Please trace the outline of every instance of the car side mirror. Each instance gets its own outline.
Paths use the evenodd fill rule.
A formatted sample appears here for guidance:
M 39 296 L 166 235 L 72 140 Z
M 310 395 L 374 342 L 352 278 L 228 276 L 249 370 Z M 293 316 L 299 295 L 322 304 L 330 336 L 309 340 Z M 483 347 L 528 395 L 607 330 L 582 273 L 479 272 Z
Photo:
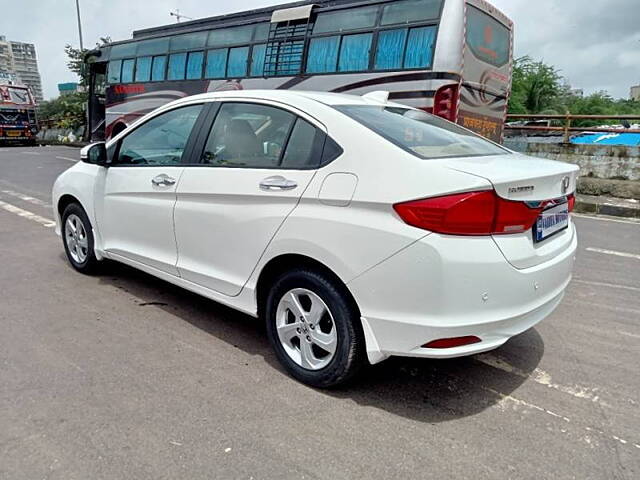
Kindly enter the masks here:
M 105 142 L 96 142 L 98 143 L 93 143 L 83 148 L 80 153 L 80 157 L 82 162 L 103 166 L 107 165 L 107 154 Z

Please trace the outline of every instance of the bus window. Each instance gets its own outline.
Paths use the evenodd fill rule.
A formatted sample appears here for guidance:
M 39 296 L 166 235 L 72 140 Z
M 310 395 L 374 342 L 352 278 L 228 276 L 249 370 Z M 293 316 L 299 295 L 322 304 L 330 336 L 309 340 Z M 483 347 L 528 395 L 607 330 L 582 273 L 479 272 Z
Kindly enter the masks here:
M 249 47 L 238 47 L 236 48 L 231 48 L 229 52 L 227 68 L 227 77 L 246 77 Z
M 210 31 L 207 45 L 210 47 L 225 46 L 236 44 L 250 43 L 253 33 L 253 25 L 244 26 Z
M 218 49 L 216 50 L 209 50 L 207 54 L 207 61 L 206 72 L 205 77 L 209 79 L 214 78 L 224 78 L 225 76 L 227 59 L 228 53 L 228 49 Z
M 169 64 L 167 78 L 169 80 L 183 80 L 185 77 L 186 53 L 180 53 L 178 54 L 171 54 L 169 57 Z
M 438 19 L 440 15 L 442 0 L 404 0 L 394 2 L 383 7 L 383 11 L 381 19 L 381 25 L 390 25 L 411 23 L 421 21 Z
M 315 38 L 311 40 L 308 53 L 306 69 L 307 73 L 322 73 L 335 72 L 336 70 L 340 40 L 340 36 L 333 36 L 331 37 Z
M 338 70 L 342 72 L 349 71 L 359 71 L 368 70 L 372 36 L 371 32 L 364 34 L 356 34 L 343 36 L 341 44 Z
M 166 55 L 158 56 L 153 57 L 152 68 L 152 72 L 151 81 L 162 81 L 165 79 L 166 59 Z
M 109 62 L 108 69 L 108 83 L 113 84 L 120 83 L 121 70 L 122 64 L 122 60 L 113 60 Z
M 264 67 L 266 48 L 266 44 L 261 44 L 259 45 L 254 45 L 252 51 L 252 57 L 250 75 L 255 77 L 264 75 Z
M 151 76 L 151 71 L 152 57 L 149 56 L 145 57 L 139 57 L 137 60 L 135 78 L 135 82 L 145 82 L 150 80 Z
M 160 38 L 159 39 L 155 39 L 143 41 L 138 42 L 137 53 L 138 56 L 149 56 L 163 54 L 167 53 L 169 48 L 169 38 Z
M 508 63 L 510 58 L 510 33 L 508 28 L 487 14 L 472 6 L 469 6 L 467 17 L 467 43 L 473 53 L 478 59 L 488 63 L 497 67 L 501 67 Z
M 170 41 L 170 51 L 191 50 L 201 48 L 205 46 L 207 39 L 208 32 L 194 32 L 196 33 L 185 34 L 173 37 Z
M 432 63 L 436 37 L 436 27 L 422 27 L 410 29 L 408 38 L 404 64 L 404 68 L 410 69 L 413 68 L 423 68 L 430 67 Z
M 362 7 L 364 8 L 351 9 L 347 12 L 341 11 L 332 13 L 318 14 L 313 31 L 314 34 L 324 33 L 339 32 L 364 28 L 371 28 L 375 25 L 378 8 L 377 6 Z
M 129 83 L 133 82 L 134 76 L 134 72 L 135 60 L 133 59 L 122 60 L 122 66 L 121 83 Z
M 190 52 L 188 55 L 186 74 L 186 79 L 198 79 L 202 78 L 202 74 L 204 58 L 204 52 Z
M 407 29 L 400 29 L 396 30 L 388 30 L 379 33 L 376 56 L 375 61 L 374 68 L 378 70 L 397 69 L 402 68 L 404 56 L 407 34 Z
M 270 23 L 261 23 L 263 24 L 256 25 L 253 40 L 256 41 L 266 41 L 268 38 L 269 33 L 270 29 Z
M 136 54 L 137 43 L 128 43 L 126 44 L 115 45 L 111 47 L 110 58 L 114 59 L 128 57 L 134 57 Z

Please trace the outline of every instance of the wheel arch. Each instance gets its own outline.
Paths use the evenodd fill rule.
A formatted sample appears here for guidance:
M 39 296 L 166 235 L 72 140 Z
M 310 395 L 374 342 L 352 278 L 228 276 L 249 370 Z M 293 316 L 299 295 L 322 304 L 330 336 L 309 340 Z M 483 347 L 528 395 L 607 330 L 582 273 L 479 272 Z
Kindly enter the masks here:
M 80 200 L 73 195 L 67 193 L 62 195 L 58 200 L 56 209 L 61 220 L 64 212 L 64 211 L 70 204 L 74 203 L 78 203 L 86 212 L 86 208 L 85 208 Z
M 295 268 L 307 268 L 324 273 L 334 281 L 336 285 L 347 297 L 357 311 L 361 312 L 353 295 L 343 280 L 329 267 L 323 263 L 309 256 L 298 254 L 281 254 L 269 260 L 261 270 L 256 283 L 255 294 L 258 317 L 263 318 L 270 286 L 275 279 L 280 275 L 285 272 Z

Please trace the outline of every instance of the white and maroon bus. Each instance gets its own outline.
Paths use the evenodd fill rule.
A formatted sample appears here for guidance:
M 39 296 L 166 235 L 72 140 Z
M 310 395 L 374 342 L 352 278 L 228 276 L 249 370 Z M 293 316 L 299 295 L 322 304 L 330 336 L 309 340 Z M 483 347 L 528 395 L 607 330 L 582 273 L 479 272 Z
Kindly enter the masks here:
M 234 89 L 297 89 L 362 94 L 377 90 L 388 90 L 392 100 L 419 108 L 458 123 L 496 141 L 501 140 L 511 82 L 513 23 L 485 0 L 316 0 L 293 3 L 136 31 L 131 40 L 115 42 L 89 53 L 87 57 L 91 75 L 89 110 L 91 140 L 100 140 L 114 136 L 141 116 L 163 104 L 181 97 L 206 92 Z

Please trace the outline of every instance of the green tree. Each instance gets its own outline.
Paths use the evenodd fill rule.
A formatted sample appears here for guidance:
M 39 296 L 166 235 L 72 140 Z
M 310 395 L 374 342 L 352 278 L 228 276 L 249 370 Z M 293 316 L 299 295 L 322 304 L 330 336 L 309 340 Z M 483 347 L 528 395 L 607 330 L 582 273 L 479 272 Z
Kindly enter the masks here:
M 81 86 L 86 87 L 89 85 L 88 71 L 86 70 L 85 56 L 88 51 L 87 49 L 78 49 L 68 44 L 64 48 L 65 53 L 67 56 L 67 66 L 69 70 L 77 75 L 80 80 L 79 82 Z
M 548 65 L 541 61 L 534 61 L 528 55 L 515 60 L 513 72 L 513 79 L 511 97 L 509 105 L 509 112 L 521 114 L 528 113 L 541 113 L 546 110 L 555 110 L 563 91 L 562 76 L 553 66 Z

